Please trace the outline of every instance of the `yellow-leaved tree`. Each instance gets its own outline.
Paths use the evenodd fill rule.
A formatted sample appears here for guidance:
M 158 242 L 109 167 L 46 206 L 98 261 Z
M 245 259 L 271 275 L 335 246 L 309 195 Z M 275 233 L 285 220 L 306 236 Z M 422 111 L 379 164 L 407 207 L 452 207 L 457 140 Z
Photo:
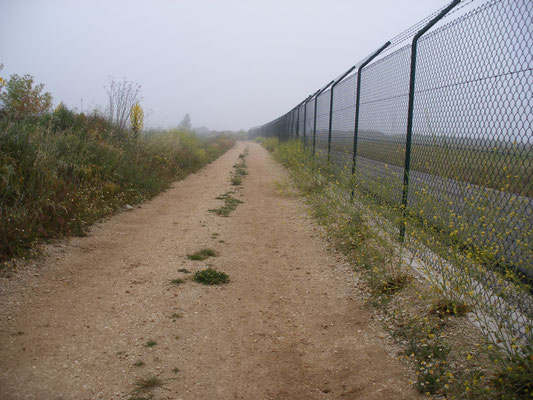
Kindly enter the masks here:
M 5 82 L 1 76 L 0 79 L 0 92 L 5 85 Z M 0 72 L 1 72 L 3 68 L 3 64 L 0 64 Z
M 134 137 L 135 138 L 137 138 L 140 132 L 143 128 L 144 113 L 142 107 L 138 104 L 140 103 L 135 103 L 130 109 L 130 120 Z

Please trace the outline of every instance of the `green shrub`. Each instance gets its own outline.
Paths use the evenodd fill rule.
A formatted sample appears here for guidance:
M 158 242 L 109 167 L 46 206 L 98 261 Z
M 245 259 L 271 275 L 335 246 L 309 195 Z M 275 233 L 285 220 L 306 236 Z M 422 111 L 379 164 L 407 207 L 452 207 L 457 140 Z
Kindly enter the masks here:
M 229 277 L 226 273 L 218 271 L 212 268 L 208 268 L 201 271 L 196 272 L 193 277 L 193 281 L 207 285 L 214 285 L 228 283 L 229 281 Z

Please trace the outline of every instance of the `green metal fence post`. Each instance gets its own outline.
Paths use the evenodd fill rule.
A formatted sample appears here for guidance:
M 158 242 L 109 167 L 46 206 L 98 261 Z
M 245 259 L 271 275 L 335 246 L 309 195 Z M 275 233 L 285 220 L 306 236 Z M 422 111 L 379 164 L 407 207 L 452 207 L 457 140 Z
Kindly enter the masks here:
M 388 41 L 380 48 L 368 57 L 359 67 L 357 73 L 356 95 L 355 114 L 354 136 L 353 147 L 352 165 L 352 169 L 351 173 L 352 177 L 355 175 L 356 167 L 357 146 L 358 142 L 359 122 L 360 101 L 361 85 L 361 76 L 363 68 L 367 65 L 376 57 L 386 48 L 392 43 Z M 354 187 L 352 187 L 351 196 L 352 201 L 354 197 Z
M 425 33 L 449 12 L 457 5 L 459 4 L 461 0 L 454 0 L 434 18 L 425 25 L 422 29 L 417 32 L 413 38 L 411 48 L 411 56 L 410 75 L 409 90 L 406 139 L 405 155 L 404 174 L 403 178 L 402 199 L 401 206 L 402 216 L 399 239 L 403 241 L 405 237 L 406 221 L 408 197 L 411 150 L 413 123 L 415 86 L 416 70 L 417 44 L 420 37 Z
M 339 83 L 351 72 L 356 68 L 353 65 L 350 69 L 343 74 L 337 79 L 336 79 L 331 88 L 330 99 L 329 121 L 328 132 L 328 149 L 327 156 L 328 164 L 330 161 L 331 146 L 332 126 L 333 106 L 334 94 L 334 90 L 335 86 Z
M 307 145 L 306 128 L 307 110 L 307 104 L 318 92 L 318 91 L 314 93 L 316 94 L 311 95 L 305 100 L 304 105 L 304 133 L 303 131 L 304 137 L 304 145 Z
M 313 156 L 315 155 L 316 141 L 316 130 L 317 110 L 317 101 L 320 94 L 324 92 L 328 87 L 334 83 L 334 80 L 330 81 L 326 86 L 319 90 L 315 96 L 314 109 L 314 117 L 313 138 L 313 148 L 312 152 Z
M 300 112 L 301 102 L 297 107 L 297 113 L 296 130 L 296 138 L 299 138 L 299 128 L 300 116 Z

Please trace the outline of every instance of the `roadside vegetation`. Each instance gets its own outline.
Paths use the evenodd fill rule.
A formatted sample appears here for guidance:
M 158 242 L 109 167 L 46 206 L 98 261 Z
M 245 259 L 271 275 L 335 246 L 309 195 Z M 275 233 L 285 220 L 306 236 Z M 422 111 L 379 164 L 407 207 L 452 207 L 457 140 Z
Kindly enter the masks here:
M 501 272 L 487 264 L 494 249 L 478 249 L 475 253 L 458 241 L 449 241 L 449 232 L 437 232 L 419 216 L 407 221 L 408 216 L 378 201 L 362 189 L 370 183 L 361 184 L 348 173 L 333 169 L 319 156 L 313 157 L 300 141 L 279 142 L 276 138 L 258 138 L 264 147 L 273 153 L 274 158 L 288 168 L 292 183 L 277 186 L 290 190 L 288 185 L 294 185 L 305 198 L 310 213 L 323 226 L 328 237 L 351 262 L 360 280 L 360 287 L 367 303 L 401 349 L 397 356 L 412 367 L 415 378 L 411 383 L 422 393 L 440 398 L 457 399 L 533 399 L 533 360 L 531 322 L 526 313 L 526 319 L 517 319 L 520 309 L 504 306 L 517 297 L 526 304 L 531 288 L 509 270 Z M 408 240 L 414 240 L 431 248 L 435 264 L 425 264 L 386 227 L 399 226 L 400 222 L 409 223 L 411 236 Z M 472 284 L 487 276 L 496 277 L 495 283 L 507 289 L 488 299 L 486 290 Z M 450 267 L 438 273 L 433 269 L 437 261 L 443 257 L 462 267 L 462 270 Z M 387 190 L 385 185 L 375 190 Z M 354 201 L 349 198 L 354 189 Z M 374 188 L 381 183 L 372 181 Z M 495 302 L 503 298 L 506 302 Z
M 143 135 L 143 111 L 136 100 L 126 112 L 130 122 L 118 121 L 96 111 L 87 114 L 68 109 L 62 102 L 52 110 L 52 96 L 44 90 L 43 85 L 36 85 L 31 76 L 12 75 L 9 79 L 0 81 L 0 222 L 0 266 L 8 267 L 10 258 L 28 256 L 40 240 L 67 235 L 83 235 L 92 223 L 128 205 L 134 205 L 152 197 L 168 187 L 170 183 L 200 169 L 233 146 L 235 140 L 229 135 L 223 134 L 205 139 L 187 130 L 173 129 Z M 115 92 L 110 92 L 110 102 L 114 101 Z

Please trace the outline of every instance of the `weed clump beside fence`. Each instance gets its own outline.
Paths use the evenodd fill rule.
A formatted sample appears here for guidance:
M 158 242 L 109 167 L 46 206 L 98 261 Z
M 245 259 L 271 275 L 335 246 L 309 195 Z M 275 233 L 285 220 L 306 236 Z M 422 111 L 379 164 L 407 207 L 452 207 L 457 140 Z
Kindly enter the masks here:
M 40 239 L 69 234 L 79 235 L 84 233 L 94 221 L 128 203 L 135 204 L 153 196 L 167 187 L 171 182 L 197 170 L 223 153 L 235 144 L 231 137 L 223 135 L 210 139 L 203 139 L 187 131 L 172 130 L 153 133 L 148 136 L 131 137 L 119 131 L 103 117 L 72 112 L 62 105 L 54 111 L 15 117 L 5 110 L 0 117 L 0 221 L 0 262 L 15 256 L 22 256 Z

